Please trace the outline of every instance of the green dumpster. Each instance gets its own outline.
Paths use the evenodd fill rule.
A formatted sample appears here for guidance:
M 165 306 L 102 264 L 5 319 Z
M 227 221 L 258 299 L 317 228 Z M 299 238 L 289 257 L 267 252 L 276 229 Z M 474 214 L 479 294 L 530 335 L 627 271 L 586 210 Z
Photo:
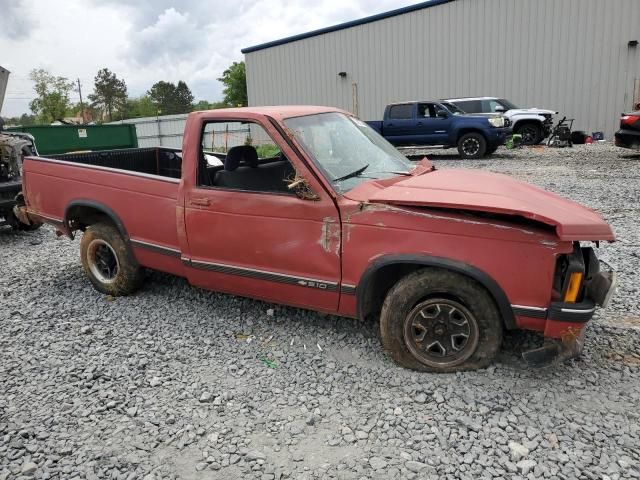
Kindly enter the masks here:
M 44 125 L 6 128 L 8 131 L 29 133 L 34 137 L 39 154 L 43 155 L 67 153 L 75 151 L 120 149 L 125 148 L 137 148 L 138 144 L 135 125 L 129 124 L 120 124 L 116 125 Z

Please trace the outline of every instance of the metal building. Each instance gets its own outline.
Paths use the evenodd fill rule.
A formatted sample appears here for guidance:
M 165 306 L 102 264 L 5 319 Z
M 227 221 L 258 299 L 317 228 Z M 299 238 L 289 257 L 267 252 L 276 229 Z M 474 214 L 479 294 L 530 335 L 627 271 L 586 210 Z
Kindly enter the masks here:
M 495 96 L 507 98 L 517 105 L 552 109 L 575 119 L 574 128 L 589 131 L 603 131 L 609 140 L 619 125 L 619 113 L 631 110 L 640 100 L 640 0 L 433 0 L 370 17 L 244 49 L 250 105 L 307 104 L 330 105 L 352 111 L 365 120 L 380 119 L 386 104 L 395 101 L 477 96 Z

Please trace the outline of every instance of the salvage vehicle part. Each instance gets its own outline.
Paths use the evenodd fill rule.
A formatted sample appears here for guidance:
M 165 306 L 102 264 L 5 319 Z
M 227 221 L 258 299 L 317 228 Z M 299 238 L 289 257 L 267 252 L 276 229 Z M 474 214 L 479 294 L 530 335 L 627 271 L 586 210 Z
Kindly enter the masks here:
M 35 144 L 31 136 L 24 134 L 6 134 L 0 130 L 0 226 L 9 225 L 15 230 L 35 230 L 42 224 L 36 221 L 31 221 L 21 214 L 19 210 L 24 204 L 24 198 L 22 194 L 22 160 L 25 155 L 31 155 L 35 153 Z
M 25 155 L 39 154 L 35 147 L 35 141 L 31 135 L 23 133 L 9 133 L 4 131 L 4 122 L 0 117 L 0 226 L 9 225 L 15 230 L 32 230 L 40 227 L 40 222 L 28 220 L 19 210 L 24 204 L 23 197 L 21 193 L 22 187 L 21 179 L 22 173 L 22 160 Z M 10 72 L 0 66 L 0 110 L 2 106 Z
M 555 126 L 552 131 L 547 142 L 547 146 L 561 148 L 573 146 L 572 137 L 572 127 L 574 120 L 563 117 Z

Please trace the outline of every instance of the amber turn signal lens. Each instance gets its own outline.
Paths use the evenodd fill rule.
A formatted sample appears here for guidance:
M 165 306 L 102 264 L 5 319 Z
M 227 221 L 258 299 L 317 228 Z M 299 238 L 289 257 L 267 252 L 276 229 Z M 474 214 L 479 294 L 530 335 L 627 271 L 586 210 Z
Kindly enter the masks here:
M 567 290 L 565 294 L 564 301 L 568 303 L 575 303 L 578 297 L 583 276 L 582 272 L 573 272 L 570 277 L 568 286 Z

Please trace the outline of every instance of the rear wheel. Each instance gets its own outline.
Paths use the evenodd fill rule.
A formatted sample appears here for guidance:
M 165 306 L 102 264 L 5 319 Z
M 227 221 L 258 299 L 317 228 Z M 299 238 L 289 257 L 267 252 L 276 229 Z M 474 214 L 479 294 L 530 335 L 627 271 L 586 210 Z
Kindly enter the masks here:
M 114 225 L 107 223 L 97 223 L 89 227 L 83 235 L 80 246 L 81 260 L 86 274 L 96 290 L 102 293 L 116 296 L 132 294 L 143 284 L 143 271 L 135 259 L 130 249 Z
M 438 269 L 425 269 L 413 273 L 399 281 L 389 292 L 382 307 L 380 329 L 383 347 L 399 365 L 420 371 L 439 372 L 451 372 L 486 367 L 495 356 L 502 342 L 502 321 L 496 305 L 486 290 L 470 278 L 450 271 Z
M 541 126 L 534 123 L 524 123 L 517 126 L 514 130 L 514 132 L 520 134 L 522 138 L 522 143 L 526 145 L 534 145 L 538 144 L 543 140 L 544 136 Z
M 487 144 L 484 136 L 478 133 L 473 132 L 462 135 L 458 142 L 458 151 L 461 157 L 466 158 L 480 158 L 486 154 Z

